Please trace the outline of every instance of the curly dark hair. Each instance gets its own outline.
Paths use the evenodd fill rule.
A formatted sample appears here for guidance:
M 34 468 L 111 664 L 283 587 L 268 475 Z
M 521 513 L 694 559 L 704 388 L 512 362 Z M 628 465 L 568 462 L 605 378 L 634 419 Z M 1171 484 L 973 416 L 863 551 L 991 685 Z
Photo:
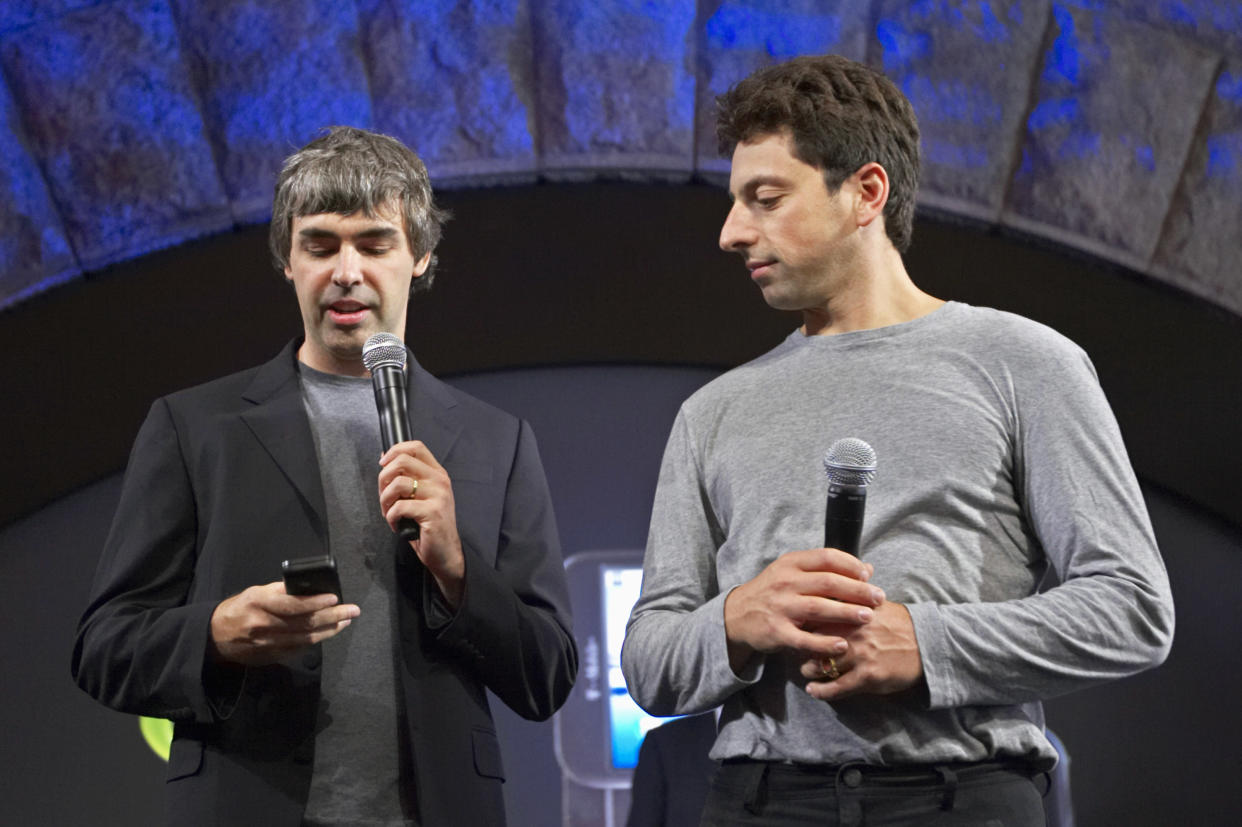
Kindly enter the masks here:
M 268 243 L 277 269 L 283 272 L 290 262 L 292 222 L 295 217 L 325 213 L 348 215 L 359 212 L 370 217 L 393 202 L 398 206 L 408 242 L 416 260 L 435 249 L 449 213 L 435 206 L 427 169 L 417 154 L 393 137 L 356 128 L 335 126 L 286 159 L 276 185 Z M 431 288 L 436 262 L 434 253 L 425 273 L 411 282 L 411 293 Z
M 843 181 L 867 163 L 878 162 L 888 174 L 891 189 L 884 211 L 886 233 L 898 252 L 905 252 L 911 242 L 914 209 L 920 170 L 919 133 L 916 117 L 908 100 L 888 78 L 870 67 L 835 55 L 801 57 L 756 71 L 717 98 L 717 135 L 721 154 L 728 157 L 738 145 L 759 136 L 787 131 L 792 135 L 795 157 L 822 170 L 829 193 L 835 193 Z

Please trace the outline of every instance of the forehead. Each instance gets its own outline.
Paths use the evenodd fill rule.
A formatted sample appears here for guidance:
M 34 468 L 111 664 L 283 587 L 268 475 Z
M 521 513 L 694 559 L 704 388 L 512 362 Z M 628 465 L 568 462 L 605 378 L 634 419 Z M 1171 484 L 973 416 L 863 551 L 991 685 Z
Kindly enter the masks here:
M 819 178 L 821 173 L 818 168 L 801 160 L 795 156 L 792 136 L 786 132 L 762 134 L 744 142 L 739 142 L 733 152 L 729 186 L 731 194 L 736 197 L 748 188 L 769 180 L 786 182 L 792 184 L 807 178 Z

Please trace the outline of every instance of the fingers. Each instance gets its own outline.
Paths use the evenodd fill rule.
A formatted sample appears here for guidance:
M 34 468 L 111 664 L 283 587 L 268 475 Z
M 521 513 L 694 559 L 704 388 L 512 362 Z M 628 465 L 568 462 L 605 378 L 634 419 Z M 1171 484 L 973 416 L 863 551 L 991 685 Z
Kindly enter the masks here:
M 806 683 L 805 691 L 814 698 L 825 701 L 839 700 L 865 691 L 863 682 L 859 677 L 857 671 L 843 670 L 838 678 L 832 679 L 822 672 L 819 676 L 820 680 L 813 680 Z
M 413 471 L 422 471 L 424 477 L 431 473 L 444 472 L 443 468 L 426 445 L 417 439 L 392 445 L 381 457 L 379 463 L 385 470 L 400 469 L 393 473 L 402 473 L 406 470 Z
M 871 566 L 837 549 L 820 548 L 794 551 L 777 558 L 753 579 L 731 590 L 724 604 L 726 637 L 729 645 L 730 665 L 739 673 L 755 652 L 769 652 L 784 649 L 827 657 L 844 652 L 847 645 L 844 638 L 851 628 L 870 623 L 876 610 L 885 602 L 884 591 L 866 582 L 874 572 Z
M 848 553 L 833 548 L 817 548 L 795 551 L 783 555 L 777 560 L 806 572 L 833 572 L 864 583 L 869 581 L 874 571 L 873 566 Z
M 451 481 L 447 473 L 423 443 L 417 440 L 396 444 L 381 456 L 381 467 L 378 477 L 378 485 L 380 506 L 387 522 L 395 529 L 402 518 L 413 519 L 426 528 L 426 522 L 441 523 L 452 508 L 453 499 Z
M 311 595 L 287 595 L 283 581 L 276 582 L 257 587 L 251 587 L 254 591 L 250 603 L 273 615 L 288 617 L 306 615 L 333 606 L 339 602 L 337 595 L 330 593 Z M 248 589 L 243 595 L 252 591 Z
M 880 588 L 841 574 L 812 571 L 800 572 L 789 578 L 788 585 L 800 594 L 815 598 L 828 598 L 830 602 L 841 602 L 856 607 L 878 607 L 885 601 L 885 593 Z M 822 599 L 816 604 L 824 609 Z
M 293 596 L 286 594 L 283 583 L 279 582 L 251 587 L 219 604 L 211 618 L 211 637 L 216 655 L 226 660 L 254 665 L 274 662 L 293 650 L 320 642 L 339 633 L 361 612 L 355 604 L 339 604 L 336 595 Z
M 807 681 L 815 681 L 826 682 L 838 679 L 850 670 L 850 665 L 846 657 L 848 650 L 848 645 L 841 654 L 833 654 L 827 657 L 814 657 L 808 658 L 802 662 L 799 668 L 799 675 Z
M 844 635 L 853 627 L 871 622 L 875 611 L 870 607 L 819 596 L 798 594 L 789 596 L 771 604 L 771 608 L 796 628 L 822 634 Z M 842 627 L 833 631 L 832 627 Z
M 841 631 L 848 644 L 848 651 L 844 656 L 835 659 L 836 670 L 826 670 L 813 657 L 800 664 L 800 675 L 808 680 L 806 691 L 814 697 L 831 701 L 857 694 L 887 694 L 904 691 L 919 683 L 923 676 L 922 661 L 912 620 L 906 606 L 889 602 L 876 610 L 873 622 L 846 630 L 839 628 L 826 631 Z M 827 675 L 831 671 L 840 673 L 834 679 Z

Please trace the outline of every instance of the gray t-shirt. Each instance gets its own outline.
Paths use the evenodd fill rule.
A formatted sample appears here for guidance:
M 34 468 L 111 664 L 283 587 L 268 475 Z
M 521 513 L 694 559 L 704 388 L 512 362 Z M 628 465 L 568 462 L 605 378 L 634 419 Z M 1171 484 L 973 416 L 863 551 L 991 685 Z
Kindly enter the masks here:
M 394 539 L 379 509 L 377 482 L 382 447 L 371 379 L 324 374 L 299 363 L 303 394 L 315 444 L 327 511 L 329 548 L 336 560 L 345 602 L 358 604 L 361 613 L 346 630 L 322 643 L 323 669 L 312 781 L 303 823 L 310 825 L 417 825 L 414 793 L 396 680 Z
M 1037 323 L 1000 311 L 952 303 L 909 323 L 831 336 L 807 337 L 796 331 L 774 350 L 710 383 L 685 402 L 675 421 L 661 468 L 645 560 L 642 592 L 629 621 L 621 665 L 638 704 L 656 714 L 693 713 L 725 705 L 712 757 L 826 763 L 857 761 L 892 764 L 1022 758 L 1050 767 L 1056 754 L 1044 736 L 1041 700 L 1154 665 L 1166 655 L 1174 619 L 1168 581 L 1116 423 L 1085 353 L 1062 336 Z M 878 453 L 878 474 L 870 486 L 861 552 L 890 600 L 909 605 L 920 649 L 928 693 L 855 697 L 831 705 L 806 695 L 794 656 L 778 654 L 754 659 L 748 673 L 738 677 L 729 666 L 723 622 L 724 598 L 784 552 L 822 546 L 826 485 L 821 460 L 830 443 L 845 436 L 866 439 Z M 1037 591 L 1049 565 L 1063 583 L 1043 592 Z

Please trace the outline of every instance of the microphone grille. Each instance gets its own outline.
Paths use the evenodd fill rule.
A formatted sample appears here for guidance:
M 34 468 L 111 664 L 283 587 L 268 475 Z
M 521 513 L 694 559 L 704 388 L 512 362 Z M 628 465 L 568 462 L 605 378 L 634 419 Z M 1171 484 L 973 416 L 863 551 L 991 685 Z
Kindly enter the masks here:
M 362 361 L 368 370 L 374 372 L 377 368 L 387 365 L 404 369 L 406 361 L 406 350 L 400 338 L 390 333 L 380 332 L 369 337 L 362 348 Z
M 876 472 L 876 455 L 874 449 L 865 441 L 855 438 L 842 438 L 833 443 L 823 459 L 825 472 L 831 482 L 840 484 L 866 486 L 871 482 Z

